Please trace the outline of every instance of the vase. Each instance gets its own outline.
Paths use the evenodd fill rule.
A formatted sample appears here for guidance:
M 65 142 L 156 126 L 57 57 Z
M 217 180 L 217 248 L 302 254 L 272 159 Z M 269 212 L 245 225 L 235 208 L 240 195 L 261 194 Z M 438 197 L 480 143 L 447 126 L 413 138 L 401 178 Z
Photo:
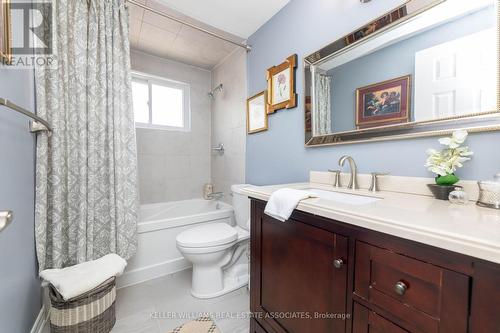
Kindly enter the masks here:
M 428 184 L 427 186 L 431 191 L 436 199 L 441 200 L 448 200 L 449 196 L 449 194 L 457 188 L 461 188 L 461 186 L 451 185 L 450 186 L 446 185 Z

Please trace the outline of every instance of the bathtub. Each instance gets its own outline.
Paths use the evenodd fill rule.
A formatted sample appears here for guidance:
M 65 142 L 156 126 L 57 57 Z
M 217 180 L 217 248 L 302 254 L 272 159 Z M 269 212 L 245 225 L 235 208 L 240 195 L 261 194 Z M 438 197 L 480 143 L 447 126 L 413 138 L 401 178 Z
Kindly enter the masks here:
M 140 216 L 138 224 L 138 247 L 136 255 L 129 261 L 124 274 L 118 278 L 117 283 L 119 288 L 139 283 L 190 268 L 190 264 L 176 248 L 176 236 L 181 232 L 198 225 L 212 223 L 222 223 L 234 224 L 234 215 L 232 206 L 220 201 L 218 210 L 216 202 L 202 199 L 193 199 L 188 200 L 142 205 L 140 209 Z

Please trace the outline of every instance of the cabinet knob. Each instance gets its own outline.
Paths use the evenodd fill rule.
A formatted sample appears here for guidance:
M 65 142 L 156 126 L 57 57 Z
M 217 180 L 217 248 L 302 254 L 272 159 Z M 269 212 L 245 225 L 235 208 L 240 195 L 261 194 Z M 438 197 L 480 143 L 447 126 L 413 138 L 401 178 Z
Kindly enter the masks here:
M 344 264 L 343 260 L 341 259 L 338 259 L 334 260 L 334 267 L 338 269 L 342 268 Z
M 402 281 L 399 281 L 395 284 L 394 289 L 394 290 L 398 295 L 403 296 L 406 292 L 408 288 L 407 284 Z

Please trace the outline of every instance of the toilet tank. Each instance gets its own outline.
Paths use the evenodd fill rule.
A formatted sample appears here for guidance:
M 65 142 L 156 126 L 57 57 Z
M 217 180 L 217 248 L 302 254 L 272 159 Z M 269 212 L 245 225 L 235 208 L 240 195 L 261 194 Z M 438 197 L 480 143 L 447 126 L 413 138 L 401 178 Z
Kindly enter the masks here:
M 250 199 L 240 191 L 244 188 L 252 185 L 246 184 L 239 184 L 231 186 L 232 198 L 232 204 L 234 209 L 235 219 L 238 226 L 246 230 L 249 230 L 250 222 Z

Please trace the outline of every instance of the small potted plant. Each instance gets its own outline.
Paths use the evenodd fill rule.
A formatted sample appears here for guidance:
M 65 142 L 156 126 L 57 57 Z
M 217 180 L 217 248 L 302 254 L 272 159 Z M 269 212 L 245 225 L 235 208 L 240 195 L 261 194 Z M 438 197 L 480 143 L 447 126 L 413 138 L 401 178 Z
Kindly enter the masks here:
M 455 175 L 455 171 L 463 166 L 463 163 L 470 160 L 473 153 L 467 146 L 461 146 L 466 140 L 469 133 L 465 130 L 454 131 L 451 137 L 448 137 L 439 139 L 439 143 L 447 147 L 439 151 L 434 149 L 427 150 L 428 159 L 425 165 L 428 169 L 430 171 L 436 174 L 435 180 L 436 184 L 429 184 L 428 186 L 436 198 L 442 200 L 448 200 L 449 195 L 455 188 L 454 184 L 456 184 L 460 179 Z

